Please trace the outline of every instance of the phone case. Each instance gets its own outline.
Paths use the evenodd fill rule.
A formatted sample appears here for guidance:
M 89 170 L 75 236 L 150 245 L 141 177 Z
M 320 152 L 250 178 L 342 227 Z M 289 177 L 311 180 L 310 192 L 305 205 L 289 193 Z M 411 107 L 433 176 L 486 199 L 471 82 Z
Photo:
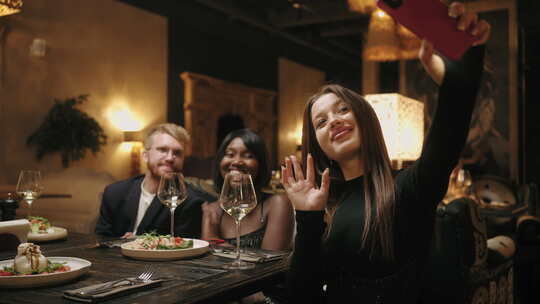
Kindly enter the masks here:
M 421 39 L 425 39 L 433 44 L 434 48 L 440 53 L 450 59 L 457 61 L 476 39 L 473 35 L 465 31 L 461 31 L 457 29 L 457 19 L 448 16 L 448 7 L 439 0 L 377 0 L 377 6 L 394 18 L 397 22 L 401 24 L 417 35 Z

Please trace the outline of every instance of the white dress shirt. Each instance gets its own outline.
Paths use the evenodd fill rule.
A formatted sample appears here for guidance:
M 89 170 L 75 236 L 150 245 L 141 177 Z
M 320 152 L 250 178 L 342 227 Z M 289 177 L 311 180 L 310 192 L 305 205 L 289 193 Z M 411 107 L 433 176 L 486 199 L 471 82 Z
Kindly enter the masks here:
M 135 235 L 140 224 L 147 210 L 155 196 L 155 193 L 150 193 L 144 189 L 144 186 L 145 178 L 141 184 L 141 192 L 138 209 L 137 216 L 133 232 L 134 236 Z

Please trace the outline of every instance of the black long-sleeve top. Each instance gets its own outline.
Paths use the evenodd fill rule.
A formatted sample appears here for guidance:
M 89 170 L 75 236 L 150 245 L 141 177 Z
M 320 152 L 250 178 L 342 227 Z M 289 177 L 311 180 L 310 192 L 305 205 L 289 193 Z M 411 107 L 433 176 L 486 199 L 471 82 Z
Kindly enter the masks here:
M 446 70 L 442 84 L 439 89 L 438 104 L 431 128 L 424 143 L 420 158 L 408 168 L 395 174 L 396 199 L 395 204 L 394 237 L 395 261 L 384 260 L 377 251 L 370 260 L 368 249 L 361 247 L 361 239 L 364 223 L 364 202 L 363 176 L 344 182 L 343 189 L 347 194 L 344 200 L 340 202 L 335 212 L 331 229 L 327 238 L 322 238 L 326 225 L 324 221 L 324 211 L 296 211 L 297 231 L 288 282 L 288 287 L 292 303 L 415 303 L 420 281 L 419 275 L 427 257 L 431 241 L 436 207 L 446 193 L 450 173 L 457 163 L 467 137 L 471 117 L 482 74 L 484 46 L 470 48 L 459 62 L 445 61 Z

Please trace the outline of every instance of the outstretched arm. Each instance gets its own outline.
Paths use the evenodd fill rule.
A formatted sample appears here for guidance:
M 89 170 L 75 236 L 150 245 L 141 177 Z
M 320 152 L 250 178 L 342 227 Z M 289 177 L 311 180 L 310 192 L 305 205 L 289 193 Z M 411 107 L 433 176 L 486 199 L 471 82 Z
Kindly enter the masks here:
M 490 34 L 490 25 L 483 20 L 479 20 L 476 14 L 466 12 L 462 3 L 453 3 L 449 8 L 449 15 L 458 16 L 458 29 L 469 31 L 477 37 L 476 46 L 469 49 L 460 61 L 451 61 L 434 54 L 432 45 L 424 41 L 420 53 L 420 59 L 426 70 L 436 82 L 440 84 L 438 102 L 432 125 L 424 143 L 421 157 L 404 175 L 413 175 L 413 193 L 421 193 L 421 200 L 430 202 L 434 207 L 443 197 L 446 191 L 450 174 L 457 163 L 466 141 L 473 109 L 480 84 L 483 68 L 484 45 Z
M 463 3 L 455 2 L 449 6 L 448 14 L 452 17 L 458 18 L 458 29 L 462 31 L 466 30 L 475 35 L 477 39 L 472 46 L 476 46 L 485 44 L 489 38 L 490 34 L 490 25 L 484 20 L 478 20 L 478 16 L 474 13 L 470 12 L 466 12 Z M 438 55 L 434 54 L 433 45 L 427 41 L 423 39 L 419 54 L 419 58 L 423 66 L 426 71 L 438 85 L 442 84 L 445 73 L 445 65 L 443 59 Z

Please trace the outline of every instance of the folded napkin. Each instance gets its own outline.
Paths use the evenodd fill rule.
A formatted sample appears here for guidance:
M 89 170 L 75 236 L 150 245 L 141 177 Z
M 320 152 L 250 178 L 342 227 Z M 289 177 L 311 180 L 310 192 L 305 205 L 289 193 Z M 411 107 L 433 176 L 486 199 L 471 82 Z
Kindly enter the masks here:
M 103 301 L 114 297 L 157 286 L 162 282 L 166 280 L 164 279 L 151 280 L 144 282 L 138 282 L 134 284 L 131 284 L 136 278 L 127 278 L 124 280 L 119 280 L 92 285 L 72 290 L 65 290 L 63 296 L 65 298 L 81 302 L 85 302 L 89 303 Z M 111 289 L 107 289 L 95 294 L 81 294 L 81 292 L 90 292 L 108 285 L 112 285 Z
M 0 221 L 0 233 L 6 233 L 15 235 L 21 243 L 25 243 L 27 240 L 27 236 L 30 229 L 30 222 L 26 219 L 18 219 L 20 220 Z
M 240 259 L 244 261 L 256 263 L 262 263 L 277 260 L 289 255 L 290 251 L 280 251 L 258 250 L 249 250 L 240 252 Z M 225 248 L 227 249 L 214 249 L 212 253 L 217 256 L 234 259 L 236 259 L 236 254 L 234 249 Z

